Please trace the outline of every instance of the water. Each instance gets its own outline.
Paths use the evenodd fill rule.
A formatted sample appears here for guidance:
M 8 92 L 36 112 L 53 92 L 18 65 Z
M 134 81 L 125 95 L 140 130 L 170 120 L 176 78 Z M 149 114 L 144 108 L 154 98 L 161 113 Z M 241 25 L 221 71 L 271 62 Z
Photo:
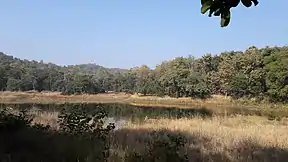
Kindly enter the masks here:
M 60 111 L 65 109 L 69 110 L 69 109 L 77 107 L 77 108 L 81 108 L 88 113 L 95 113 L 101 109 L 105 111 L 108 115 L 108 117 L 113 117 L 113 120 L 120 120 L 129 118 L 131 120 L 141 120 L 147 118 L 188 118 L 196 116 L 207 117 L 211 117 L 213 113 L 209 110 L 204 108 L 173 108 L 161 107 L 141 106 L 137 106 L 126 104 L 113 103 L 103 104 L 73 104 L 69 103 L 61 104 L 28 104 L 0 104 L 0 108 L 4 108 L 9 107 L 22 110 L 25 109 L 30 109 L 35 108 L 39 109 L 43 111 Z
M 115 130 L 117 130 L 123 128 L 127 121 L 126 119 L 117 119 L 113 117 L 108 117 L 107 120 L 106 120 L 104 125 L 108 125 L 110 123 L 114 123 L 115 127 L 114 131 Z
M 9 108 L 21 110 L 29 110 L 33 109 L 35 111 L 55 112 L 55 111 L 59 112 L 63 110 L 70 110 L 74 108 L 80 108 L 87 112 L 92 114 L 100 110 L 104 110 L 108 116 L 105 120 L 104 126 L 110 123 L 114 123 L 116 130 L 120 129 L 126 124 L 127 120 L 132 121 L 141 121 L 146 119 L 144 118 L 183 118 L 183 117 L 187 118 L 197 116 L 207 117 L 212 115 L 212 113 L 204 108 L 187 108 L 183 109 L 177 108 L 154 107 L 140 106 L 135 106 L 127 104 L 112 103 L 106 104 L 72 104 L 68 103 L 64 104 L 28 104 L 0 104 L 0 108 L 5 108 L 9 107 Z

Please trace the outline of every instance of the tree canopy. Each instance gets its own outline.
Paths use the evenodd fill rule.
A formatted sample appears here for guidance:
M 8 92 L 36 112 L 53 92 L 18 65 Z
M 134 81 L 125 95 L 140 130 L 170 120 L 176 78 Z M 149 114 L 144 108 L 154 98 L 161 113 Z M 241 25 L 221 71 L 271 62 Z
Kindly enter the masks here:
M 94 64 L 88 64 L 69 66 L 59 66 L 50 63 L 46 64 L 42 62 L 23 60 L 0 53 L 0 90 L 5 91 L 27 91 L 31 90 L 42 91 L 58 91 L 64 94 L 103 93 L 107 91 L 111 91 L 133 93 L 140 93 L 146 95 L 153 95 L 162 96 L 204 98 L 214 95 L 227 95 L 236 98 L 251 98 L 266 99 L 272 101 L 288 101 L 288 47 L 268 47 L 260 49 L 253 46 L 244 51 L 235 51 L 223 52 L 217 55 L 213 55 L 209 53 L 204 55 L 200 58 L 188 57 L 178 57 L 172 60 L 163 62 L 152 69 L 145 65 L 128 69 L 110 69 Z
M 204 14 L 209 11 L 208 17 L 215 16 L 220 16 L 221 18 L 221 22 L 220 20 L 221 27 L 225 27 L 229 25 L 231 17 L 231 8 L 237 7 L 240 3 L 241 2 L 244 6 L 248 8 L 252 6 L 253 3 L 256 7 L 258 4 L 258 0 L 201 0 L 201 5 L 202 5 L 201 9 L 201 13 Z

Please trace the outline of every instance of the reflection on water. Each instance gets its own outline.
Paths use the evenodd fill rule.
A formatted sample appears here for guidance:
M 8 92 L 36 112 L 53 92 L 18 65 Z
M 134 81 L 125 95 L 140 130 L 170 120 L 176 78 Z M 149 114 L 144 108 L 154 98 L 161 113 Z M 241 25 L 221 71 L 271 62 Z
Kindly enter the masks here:
M 125 123 L 125 119 L 134 120 L 142 120 L 148 117 L 149 118 L 190 118 L 195 116 L 206 117 L 212 117 L 212 112 L 205 108 L 177 108 L 157 107 L 141 106 L 137 106 L 126 104 L 113 103 L 105 104 L 75 104 L 67 103 L 65 104 L 0 104 L 0 108 L 5 108 L 9 107 L 20 110 L 27 109 L 37 109 L 42 111 L 51 112 L 55 112 L 55 111 L 59 112 L 63 110 L 68 110 L 74 108 L 79 108 L 86 112 L 91 114 L 96 112 L 100 109 L 106 112 L 109 118 L 108 121 L 117 121 L 117 127 L 121 127 Z
M 124 119 L 117 119 L 113 117 L 108 117 L 110 118 L 106 118 L 108 119 L 106 120 L 104 125 L 108 125 L 110 123 L 114 123 L 115 127 L 115 131 L 116 130 L 123 128 L 127 121 Z

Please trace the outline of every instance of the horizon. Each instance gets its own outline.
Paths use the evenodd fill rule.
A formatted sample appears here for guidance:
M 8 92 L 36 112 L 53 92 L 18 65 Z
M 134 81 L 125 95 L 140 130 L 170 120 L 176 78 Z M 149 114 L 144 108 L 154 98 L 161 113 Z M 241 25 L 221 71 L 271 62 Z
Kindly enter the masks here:
M 232 10 L 232 17 L 230 25 L 225 28 L 220 28 L 219 18 L 211 18 L 200 13 L 200 0 L 185 0 L 180 2 L 160 0 L 156 2 L 151 0 L 140 2 L 125 0 L 121 2 L 101 1 L 103 2 L 87 1 L 65 1 L 24 1 L 14 2 L 10 1 L 4 2 L 0 5 L 0 20 L 5 23 L 0 28 L 1 39 L 0 44 L 0 51 L 8 55 L 22 59 L 41 61 L 62 66 L 93 63 L 108 68 L 114 68 L 127 69 L 143 65 L 152 68 L 164 61 L 173 59 L 177 57 L 186 57 L 190 55 L 198 58 L 207 53 L 216 54 L 227 51 L 243 51 L 252 46 L 259 48 L 287 45 L 288 39 L 285 34 L 288 28 L 288 23 L 282 20 L 280 15 L 288 3 L 287 1 L 280 1 L 276 3 L 261 0 L 258 6 L 247 9 L 241 5 Z
M 64 67 L 80 65 L 88 65 L 90 64 L 100 66 L 105 68 L 114 69 L 119 69 L 126 70 L 130 69 L 144 65 L 148 66 L 150 69 L 154 69 L 157 65 L 159 65 L 165 61 L 170 61 L 178 57 L 182 57 L 186 58 L 190 56 L 189 55 L 185 56 L 177 56 L 173 58 L 165 60 L 163 60 L 159 63 L 155 64 L 154 67 L 149 66 L 145 64 L 133 66 L 133 67 L 124 68 L 118 67 L 107 67 L 102 65 L 95 62 L 91 63 L 91 62 L 75 64 L 68 64 L 62 65 L 51 62 L 48 62 L 44 60 L 38 60 L 22 58 L 17 57 L 12 54 L 8 54 L 4 52 L 2 52 L 3 53 L 8 56 L 12 56 L 14 58 L 20 59 L 20 60 L 37 61 L 38 63 L 42 61 L 43 61 L 44 64 L 50 64 L 48 63 L 54 64 L 58 66 Z M 278 47 L 284 47 L 288 46 L 288 45 L 284 45 L 280 46 L 274 45 L 276 46 L 270 46 L 260 47 L 254 46 L 259 49 L 267 47 L 271 48 Z M 239 50 L 221 51 L 223 52 L 227 52 L 236 51 L 234 52 L 240 51 L 244 52 L 245 50 L 249 48 L 248 46 L 247 48 L 243 50 Z M 221 52 L 219 53 L 209 53 L 212 55 L 220 55 L 221 53 Z M 196 59 L 200 58 L 205 55 L 204 54 L 194 58 L 196 58 Z M 1 54 L 1 51 L 0 52 Z

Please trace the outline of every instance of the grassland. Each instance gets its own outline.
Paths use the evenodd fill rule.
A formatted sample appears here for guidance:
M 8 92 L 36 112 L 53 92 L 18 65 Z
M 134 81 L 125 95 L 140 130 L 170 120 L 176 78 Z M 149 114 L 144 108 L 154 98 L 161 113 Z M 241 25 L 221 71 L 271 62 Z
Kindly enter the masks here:
M 217 162 L 252 161 L 285 161 L 288 157 L 288 119 L 283 119 L 280 121 L 268 121 L 265 117 L 247 116 L 235 116 L 233 117 L 214 117 L 210 119 L 195 118 L 191 119 L 146 119 L 145 121 L 137 122 L 128 120 L 124 127 L 113 132 L 111 135 L 110 149 L 111 153 L 109 161 L 127 161 L 127 155 L 137 152 L 141 156 L 145 156 L 145 149 L 151 147 L 148 143 L 153 143 L 157 139 L 164 142 L 168 135 L 175 135 L 185 138 L 187 141 L 183 150 L 180 150 L 184 153 L 186 153 L 189 161 L 213 161 Z M 32 112 L 35 116 L 34 123 L 48 124 L 57 130 L 57 112 L 44 113 Z M 152 151 L 168 151 L 163 148 L 156 150 Z
M 0 103 L 41 103 L 45 104 L 64 103 L 100 103 L 127 103 L 137 105 L 159 106 L 164 107 L 192 107 L 196 106 L 200 107 L 202 106 L 209 107 L 213 107 L 217 106 L 221 107 L 238 106 L 245 106 L 253 108 L 257 107 L 268 108 L 287 108 L 288 106 L 284 104 L 278 104 L 258 103 L 252 100 L 234 100 L 229 97 L 222 96 L 218 95 L 214 95 L 210 98 L 206 99 L 194 99 L 186 97 L 180 98 L 163 97 L 149 96 L 143 96 L 135 94 L 134 95 L 123 93 L 106 93 L 90 95 L 89 94 L 77 95 L 62 95 L 58 92 L 33 92 L 35 91 L 27 92 L 12 92 L 7 91 L 3 92 L 0 92 Z
M 287 122 L 278 123 L 276 122 L 267 122 L 264 118 L 244 117 L 235 117 L 231 118 L 213 118 L 212 120 L 192 119 L 169 120 L 165 119 L 161 120 L 148 120 L 142 124 L 128 123 L 126 127 L 126 131 L 122 131 L 118 134 L 116 133 L 114 137 L 117 141 L 115 145 L 125 145 L 126 147 L 141 150 L 141 146 L 145 145 L 145 139 L 154 139 L 150 137 L 152 131 L 164 132 L 158 136 L 166 136 L 164 134 L 179 132 L 188 139 L 185 149 L 187 153 L 189 161 L 268 161 L 284 161 L 288 157 L 287 150 L 288 147 Z M 129 137 L 129 139 L 125 138 L 125 135 Z
M 154 107 L 165 108 L 169 107 L 176 108 L 203 108 L 207 109 L 217 115 L 219 114 L 224 115 L 236 114 L 251 115 L 279 117 L 288 117 L 288 104 L 276 104 L 264 102 L 260 103 L 255 101 L 242 99 L 243 100 L 234 100 L 228 97 L 222 96 L 213 96 L 210 98 L 204 100 L 200 99 L 184 98 L 158 97 L 154 96 L 144 96 L 134 95 L 122 93 L 108 93 L 92 95 L 85 94 L 81 95 L 68 95 L 70 96 L 62 95 L 57 92 L 40 92 L 42 93 L 34 92 L 0 92 L 0 103 L 9 104 L 37 103 L 40 104 L 53 104 L 76 103 L 115 103 L 128 104 L 138 106 Z
M 271 161 L 285 162 L 288 158 L 288 120 L 286 117 L 288 105 L 282 104 L 276 104 L 258 103 L 246 100 L 240 101 L 236 101 L 220 96 L 215 96 L 207 100 L 203 100 L 184 98 L 175 99 L 166 97 L 162 98 L 149 96 L 143 97 L 121 93 L 117 94 L 79 95 L 63 96 L 58 93 L 54 93 L 2 92 L 0 96 L 1 103 L 40 103 L 44 104 L 77 103 L 119 103 L 157 107 L 164 107 L 187 108 L 204 107 L 214 112 L 213 116 L 209 118 L 199 118 L 201 117 L 175 119 L 176 118 L 158 118 L 156 119 L 147 117 L 143 120 L 134 120 L 126 119 L 126 123 L 119 129 L 112 132 L 110 136 L 110 151 L 109 162 L 124 162 L 140 161 L 149 156 L 160 157 L 168 152 L 176 152 L 182 155 L 187 155 L 188 161 L 234 162 Z M 51 126 L 56 131 L 59 127 L 57 120 L 59 112 L 55 111 L 48 112 L 30 109 L 29 113 L 35 116 L 33 120 L 34 124 L 38 123 Z M 174 146 L 173 139 L 175 137 L 185 139 L 184 148 L 177 150 L 173 150 Z M 268 120 L 265 114 L 268 115 L 272 113 L 282 115 L 278 120 Z M 222 113 L 236 112 L 236 110 L 246 112 L 241 115 L 216 115 Z M 166 143 L 168 139 L 171 146 L 167 148 Z M 170 161 L 164 157 L 161 161 Z M 251 116 L 248 112 L 253 112 Z M 159 142 L 163 144 L 159 146 Z

